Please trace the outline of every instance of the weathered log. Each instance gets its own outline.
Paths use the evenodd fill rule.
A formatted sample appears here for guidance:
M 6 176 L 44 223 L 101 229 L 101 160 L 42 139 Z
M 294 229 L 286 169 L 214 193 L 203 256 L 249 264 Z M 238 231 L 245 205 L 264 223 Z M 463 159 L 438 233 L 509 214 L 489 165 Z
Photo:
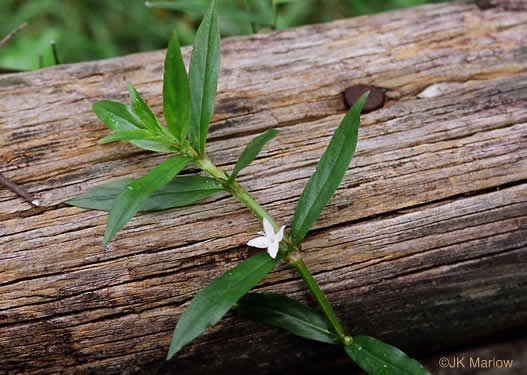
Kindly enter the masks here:
M 498 7 L 483 11 L 470 1 L 429 6 L 248 37 L 223 40 L 219 95 L 206 151 L 217 164 L 229 170 L 244 146 L 255 135 L 275 126 L 283 132 L 240 177 L 241 182 L 281 224 L 289 224 L 301 191 L 346 110 L 342 93 L 353 84 L 368 84 L 386 89 L 385 106 L 363 116 L 358 150 L 345 179 L 304 244 L 305 260 L 352 334 L 361 333 L 381 337 L 416 356 L 527 327 L 526 260 L 527 244 L 527 13 Z M 162 367 L 174 327 L 191 298 L 211 280 L 248 256 L 247 242 L 261 226 L 242 204 L 222 193 L 193 206 L 136 216 L 104 251 L 101 245 L 108 213 L 67 206 L 62 202 L 101 183 L 128 176 L 140 176 L 165 158 L 124 144 L 97 145 L 96 141 L 109 133 L 90 109 L 93 102 L 103 99 L 127 101 L 126 83 L 131 80 L 158 115 L 161 111 L 163 50 L 0 77 L 0 172 L 38 197 L 43 207 L 33 208 L 8 190 L 0 190 L 0 374 L 115 373 L 153 372 Z M 309 342 L 231 315 L 183 350 L 171 365 L 180 374 L 249 371 L 256 374 L 322 366 L 346 357 L 341 348 Z M 260 291 L 277 291 L 313 304 L 295 273 L 281 265 L 256 288 Z M 183 49 L 187 63 L 190 48 Z

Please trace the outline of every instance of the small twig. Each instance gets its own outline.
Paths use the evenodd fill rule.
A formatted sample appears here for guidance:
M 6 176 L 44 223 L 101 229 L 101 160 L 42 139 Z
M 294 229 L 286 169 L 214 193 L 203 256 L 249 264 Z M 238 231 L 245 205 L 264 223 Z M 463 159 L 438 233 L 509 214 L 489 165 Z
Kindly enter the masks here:
M 29 25 L 26 23 L 24 23 L 16 28 L 12 31 L 5 37 L 0 41 L 0 48 L 16 35 L 19 32 Z
M 58 56 L 56 45 L 55 41 L 53 40 L 51 41 L 50 42 L 51 46 L 55 62 L 55 65 L 59 65 L 60 63 Z
M 0 172 L 0 185 L 4 186 L 31 204 L 35 207 L 39 207 L 40 206 L 40 202 L 28 192 L 24 189 L 11 181 L 2 174 Z
M 39 55 L 39 69 L 43 69 L 44 67 L 44 59 L 43 55 Z

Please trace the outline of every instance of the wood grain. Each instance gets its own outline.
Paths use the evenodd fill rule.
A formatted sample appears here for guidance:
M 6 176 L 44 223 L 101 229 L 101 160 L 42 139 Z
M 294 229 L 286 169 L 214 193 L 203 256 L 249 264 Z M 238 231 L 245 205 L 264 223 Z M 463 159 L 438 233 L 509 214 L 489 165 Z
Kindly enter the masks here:
M 248 140 L 269 128 L 280 128 L 281 134 L 240 177 L 240 181 L 281 224 L 289 224 L 303 188 L 345 112 L 342 92 L 358 82 L 388 89 L 386 106 L 363 116 L 357 152 L 345 178 L 303 246 L 306 261 L 351 332 L 378 336 L 417 355 L 527 327 L 527 306 L 525 262 L 527 253 L 527 37 L 527 13 L 499 7 L 483 11 L 470 1 L 430 6 L 222 41 L 222 63 L 217 104 L 206 150 L 216 164 L 230 171 Z M 162 65 L 165 51 L 160 51 L 0 77 L 0 172 L 38 197 L 43 207 L 33 208 L 7 190 L 0 190 L 0 374 L 160 373 L 176 368 L 179 374 L 249 371 L 259 374 L 323 367 L 345 357 L 340 348 L 311 343 L 260 325 L 241 321 L 230 315 L 183 351 L 173 363 L 163 363 L 174 326 L 190 299 L 208 282 L 250 255 L 245 244 L 261 226 L 241 204 L 222 193 L 192 206 L 135 217 L 105 250 L 101 249 L 107 213 L 70 207 L 61 202 L 93 187 L 118 178 L 142 175 L 168 156 L 143 151 L 126 144 L 97 145 L 97 140 L 110 133 L 91 110 L 91 103 L 102 99 L 127 101 L 126 84 L 131 81 L 158 115 L 162 110 Z M 279 266 L 256 289 L 275 291 L 312 303 L 298 277 L 285 266 Z M 183 49 L 187 64 L 190 48 Z

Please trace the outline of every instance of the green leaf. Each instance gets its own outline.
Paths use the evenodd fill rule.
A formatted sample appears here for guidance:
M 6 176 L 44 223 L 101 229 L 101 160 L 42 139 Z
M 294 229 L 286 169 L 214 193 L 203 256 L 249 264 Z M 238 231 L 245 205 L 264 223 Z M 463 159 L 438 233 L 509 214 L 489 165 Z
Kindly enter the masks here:
M 179 44 L 178 37 L 175 33 L 169 43 L 164 65 L 163 96 L 163 106 L 165 119 L 169 130 L 179 142 L 183 142 L 187 136 L 189 124 L 190 112 L 190 91 L 188 79 Z
M 347 354 L 365 371 L 371 375 L 430 375 L 430 373 L 418 362 L 410 358 L 402 351 L 377 339 L 367 336 L 358 336 L 353 338 L 352 344 L 344 347 Z
M 270 129 L 262 134 L 256 137 L 249 142 L 246 147 L 242 153 L 235 166 L 232 173 L 229 178 L 229 182 L 234 181 L 234 180 L 241 170 L 245 168 L 253 161 L 264 146 L 267 143 L 274 138 L 279 135 L 279 131 L 275 129 Z
M 207 197 L 213 194 L 224 190 L 222 185 L 218 182 L 211 178 L 202 176 L 177 176 L 165 186 L 157 191 L 140 204 L 139 211 L 158 211 L 187 205 Z M 84 208 L 108 211 L 112 206 L 113 202 L 133 179 L 125 179 L 110 182 L 96 187 L 83 194 L 66 201 L 67 204 Z
M 275 266 L 280 261 L 280 255 L 275 259 L 271 258 L 266 252 L 262 252 L 244 261 L 212 282 L 193 298 L 190 304 L 184 312 L 175 329 L 173 337 L 168 354 L 167 359 L 169 359 L 173 356 L 185 345 L 189 343 L 205 331 L 205 329 L 217 323 L 229 310 L 236 302 L 263 279 Z
M 354 104 L 342 121 L 331 140 L 325 152 L 320 160 L 316 170 L 308 182 L 297 205 L 291 229 L 292 239 L 293 244 L 296 245 L 301 242 L 328 202 L 340 183 L 345 174 L 356 148 L 360 123 L 360 113 L 367 97 L 368 93 L 366 93 Z
M 108 143 L 115 141 L 121 141 L 126 142 L 140 140 L 149 140 L 154 141 L 170 146 L 171 144 L 164 138 L 158 136 L 147 130 L 126 130 L 122 131 L 117 131 L 105 137 L 98 141 L 99 144 L 103 144 Z
M 259 24 L 264 25 L 271 26 L 273 22 L 273 13 L 271 3 L 269 0 L 254 0 L 250 3 L 256 10 L 260 17 L 262 17 L 262 22 L 259 22 Z
M 164 152 L 171 153 L 178 152 L 166 143 L 166 139 L 163 140 L 163 143 L 155 140 L 160 138 L 154 138 L 156 139 L 148 140 L 145 139 L 141 140 L 137 140 L 129 141 L 131 144 L 139 148 L 157 152 Z
M 131 105 L 133 111 L 139 118 L 147 128 L 156 133 L 162 132 L 161 126 L 158 119 L 145 102 L 144 102 L 132 83 L 129 83 L 128 86 L 130 95 Z
M 138 211 L 142 203 L 154 192 L 167 184 L 193 159 L 189 157 L 173 157 L 163 162 L 152 170 L 149 174 L 130 183 L 126 187 L 119 195 L 113 204 L 107 225 L 104 241 L 104 248 L 115 235 Z
M 340 340 L 323 314 L 301 303 L 282 295 L 273 293 L 249 293 L 238 302 L 237 308 L 242 318 L 257 321 L 286 330 L 301 337 L 330 344 L 339 344 Z
M 108 101 L 99 101 L 94 103 L 92 107 L 99 119 L 111 129 L 117 131 L 145 129 L 145 126 L 139 118 L 133 112 L 130 106 L 118 102 Z
M 130 106 L 121 103 L 110 101 L 99 101 L 93 104 L 93 109 L 101 121 L 107 125 L 111 129 L 117 132 L 141 131 L 147 128 L 140 118 L 135 114 Z M 132 144 L 139 148 L 159 152 L 175 152 L 166 140 L 158 138 L 151 138 L 149 139 L 127 140 Z M 103 138 L 103 143 L 109 142 L 115 136 L 111 134 L 110 138 Z M 127 137 L 133 134 L 137 135 L 140 133 L 125 133 Z M 123 133 L 123 141 L 125 136 Z M 121 137 L 116 135 L 115 137 Z
M 213 1 L 197 32 L 189 69 L 191 98 L 190 133 L 190 139 L 191 143 L 200 153 L 204 152 L 207 134 L 214 107 L 220 63 L 220 35 L 215 5 L 215 1 Z

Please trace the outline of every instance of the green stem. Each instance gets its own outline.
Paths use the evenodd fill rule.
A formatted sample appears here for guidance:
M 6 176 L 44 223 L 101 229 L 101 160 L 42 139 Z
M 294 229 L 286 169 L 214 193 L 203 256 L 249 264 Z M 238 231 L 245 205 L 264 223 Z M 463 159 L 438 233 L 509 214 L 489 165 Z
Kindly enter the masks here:
M 231 191 L 232 195 L 243 203 L 258 217 L 262 220 L 265 218 L 271 223 L 277 232 L 280 228 L 280 227 L 265 209 L 259 205 L 253 197 L 244 189 L 236 182 L 232 183 Z
M 347 336 L 339 320 L 324 294 L 304 262 L 302 256 L 299 251 L 298 247 L 292 245 L 288 236 L 284 235 L 283 241 L 291 251 L 287 257 L 288 264 L 297 270 L 305 282 L 330 323 L 341 340 L 345 345 L 349 345 L 353 339 L 349 336 Z M 262 220 L 265 218 L 273 225 L 275 231 L 279 231 L 279 226 L 264 208 L 260 206 L 252 196 L 235 181 L 231 183 L 227 183 L 228 177 L 224 171 L 216 167 L 206 156 L 195 161 L 197 166 L 208 173 L 222 183 L 229 192 L 240 201 L 246 205 L 256 216 Z
M 316 301 L 319 305 L 342 342 L 347 346 L 351 341 L 351 337 L 347 336 L 342 325 L 341 324 L 325 295 L 320 288 L 318 284 L 305 264 L 301 254 L 297 251 L 290 253 L 287 257 L 288 264 L 297 270 L 307 285 Z
M 276 231 L 280 229 L 279 225 L 274 220 L 265 209 L 258 204 L 250 194 L 235 181 L 227 185 L 228 176 L 224 171 L 216 167 L 208 158 L 204 157 L 196 160 L 194 163 L 201 169 L 205 171 L 222 183 L 229 192 L 236 198 L 243 203 L 261 220 L 265 218 L 271 223 Z

